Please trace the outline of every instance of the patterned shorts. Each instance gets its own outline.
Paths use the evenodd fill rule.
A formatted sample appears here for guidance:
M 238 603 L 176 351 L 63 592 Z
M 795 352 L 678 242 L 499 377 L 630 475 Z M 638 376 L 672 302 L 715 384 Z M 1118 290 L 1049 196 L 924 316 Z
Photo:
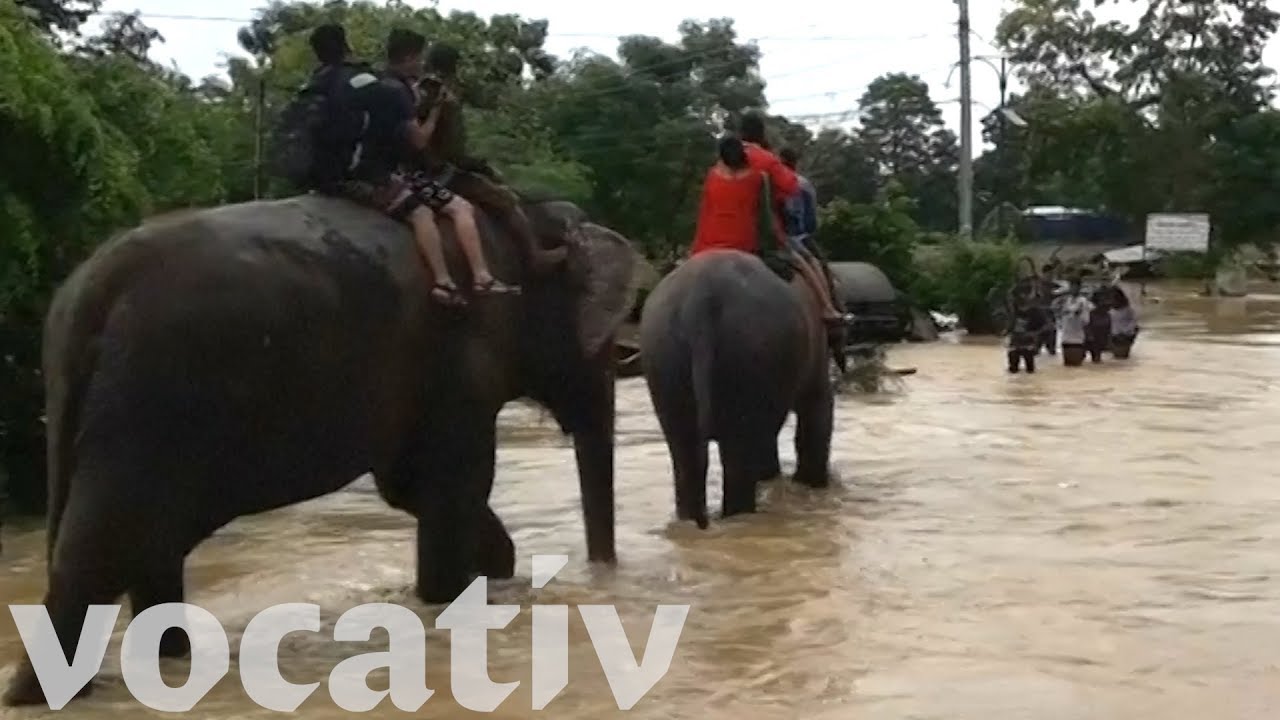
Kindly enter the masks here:
M 351 181 L 343 184 L 340 190 L 343 195 L 355 201 L 382 211 L 395 219 L 404 220 L 418 207 L 426 207 L 438 213 L 456 197 L 453 192 L 431 178 L 421 174 L 401 175 L 397 174 L 389 177 L 385 182 Z

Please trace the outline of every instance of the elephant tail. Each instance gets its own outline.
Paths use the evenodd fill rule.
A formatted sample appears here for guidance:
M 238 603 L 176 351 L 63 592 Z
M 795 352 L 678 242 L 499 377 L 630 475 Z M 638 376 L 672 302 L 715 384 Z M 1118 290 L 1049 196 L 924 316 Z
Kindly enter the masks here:
M 703 332 L 694 336 L 692 358 L 692 382 L 699 443 L 707 442 L 712 438 L 714 429 L 713 416 L 714 405 L 713 388 L 715 355 L 713 334 Z M 691 489 L 689 514 L 700 529 L 707 529 L 709 525 L 706 507 L 706 495 L 705 482 L 701 482 Z

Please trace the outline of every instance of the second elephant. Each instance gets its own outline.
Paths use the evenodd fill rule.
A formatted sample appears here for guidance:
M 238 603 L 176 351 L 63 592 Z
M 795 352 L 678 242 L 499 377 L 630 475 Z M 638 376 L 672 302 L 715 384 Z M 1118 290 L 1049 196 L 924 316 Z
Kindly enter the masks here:
M 678 517 L 707 528 L 706 483 L 709 441 L 718 442 L 724 473 L 723 516 L 756 511 L 756 483 L 775 477 L 778 471 L 777 437 L 790 411 L 797 413 L 795 481 L 818 488 L 828 485 L 834 401 L 827 338 L 818 299 L 798 274 L 785 282 L 758 257 L 731 249 L 697 254 L 664 278 L 646 299 L 639 333 L 644 375 L 672 459 Z

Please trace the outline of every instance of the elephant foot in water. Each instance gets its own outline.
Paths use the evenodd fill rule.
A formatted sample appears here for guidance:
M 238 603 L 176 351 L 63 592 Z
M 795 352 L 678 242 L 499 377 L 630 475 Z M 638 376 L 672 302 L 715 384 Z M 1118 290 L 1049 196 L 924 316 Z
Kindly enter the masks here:
M 815 489 L 821 489 L 828 488 L 831 483 L 831 477 L 827 472 L 823 471 L 819 472 L 813 471 L 803 473 L 798 470 L 792 479 L 796 483 L 803 486 Z
M 781 477 L 782 473 L 779 455 L 777 450 L 776 443 L 770 446 L 770 450 L 762 460 L 761 465 L 761 475 L 760 482 L 771 482 Z
M 4 694 L 0 698 L 0 705 L 8 707 L 47 706 L 48 702 L 44 691 L 29 661 L 24 661 L 12 678 L 9 685 Z M 91 680 L 80 689 L 72 699 L 80 699 L 90 696 L 93 692 L 95 682 Z
M 491 508 L 487 508 L 487 513 L 480 530 L 481 534 L 475 571 L 480 575 L 492 579 L 511 579 L 515 574 L 515 549 L 513 541 L 504 525 Z
M 820 388 L 801 403 L 797 413 L 797 423 L 794 443 L 797 457 L 797 468 L 793 478 L 794 482 L 812 488 L 820 489 L 829 487 L 831 482 L 830 465 L 830 450 L 834 419 L 834 400 L 829 383 Z

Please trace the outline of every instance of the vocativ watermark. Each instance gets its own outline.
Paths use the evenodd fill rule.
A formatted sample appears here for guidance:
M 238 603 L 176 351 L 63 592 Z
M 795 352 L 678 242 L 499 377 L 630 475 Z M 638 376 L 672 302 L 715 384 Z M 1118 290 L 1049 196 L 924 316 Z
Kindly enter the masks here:
M 205 609 L 184 602 L 153 606 L 136 616 L 125 630 L 121 650 L 121 673 L 128 690 L 140 703 L 159 711 L 184 712 L 192 709 L 230 670 L 230 643 L 219 621 Z M 426 685 L 426 631 L 419 615 L 396 604 L 376 603 L 357 606 L 339 616 L 332 635 L 337 642 L 368 642 L 375 627 L 385 628 L 389 637 L 388 650 L 357 655 L 338 661 L 328 676 L 328 690 L 335 705 L 352 712 L 368 712 L 388 697 L 400 711 L 415 712 L 436 692 Z M 611 605 L 578 605 L 578 609 L 619 709 L 629 710 L 668 673 L 690 606 L 658 605 L 639 663 L 632 651 L 616 608 Z M 488 631 L 504 629 L 520 613 L 519 605 L 488 605 L 486 577 L 479 577 L 437 617 L 435 628 L 450 631 L 450 691 L 459 705 L 477 712 L 492 712 L 514 692 L 520 681 L 496 683 L 488 676 Z M 14 605 L 9 608 L 51 709 L 61 709 L 99 672 L 120 609 L 119 605 L 91 605 L 71 664 L 67 663 L 44 605 Z M 293 712 L 321 685 L 289 683 L 281 675 L 278 655 L 280 642 L 289 632 L 321 630 L 320 607 L 314 604 L 293 603 L 269 607 L 250 620 L 240 640 L 239 675 L 247 695 L 261 707 L 282 712 Z M 532 605 L 532 709 L 543 710 L 568 685 L 568 605 Z M 167 686 L 160 674 L 159 643 L 166 630 L 183 627 L 191 641 L 191 669 L 185 685 Z M 544 587 L 569 561 L 566 555 L 534 555 L 533 588 Z M 370 690 L 366 678 L 371 672 L 389 670 L 388 690 Z

